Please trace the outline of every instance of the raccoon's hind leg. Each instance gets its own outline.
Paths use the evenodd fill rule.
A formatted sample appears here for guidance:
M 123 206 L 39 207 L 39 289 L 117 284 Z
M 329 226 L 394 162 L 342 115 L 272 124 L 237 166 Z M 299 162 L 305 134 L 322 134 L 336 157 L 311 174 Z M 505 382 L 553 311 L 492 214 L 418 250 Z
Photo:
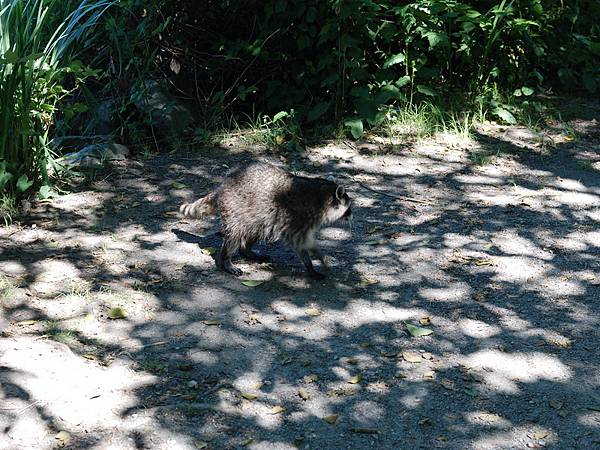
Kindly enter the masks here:
M 234 266 L 231 261 L 231 257 L 234 252 L 239 248 L 239 243 L 229 238 L 225 235 L 219 254 L 216 259 L 217 267 L 226 272 L 236 276 L 242 275 L 242 270 Z
M 308 272 L 311 277 L 317 280 L 321 280 L 325 278 L 325 275 L 315 270 L 312 261 L 311 257 L 307 249 L 297 250 L 298 255 L 304 264 Z
M 270 261 L 270 258 L 266 255 L 261 254 L 254 251 L 251 248 L 254 242 L 248 242 L 244 244 L 243 243 L 240 249 L 240 253 L 245 259 L 262 263 Z
M 319 249 L 315 246 L 316 247 L 313 247 L 308 250 L 311 255 L 315 258 L 319 260 L 324 267 L 328 267 L 327 263 L 325 262 L 324 258 Z

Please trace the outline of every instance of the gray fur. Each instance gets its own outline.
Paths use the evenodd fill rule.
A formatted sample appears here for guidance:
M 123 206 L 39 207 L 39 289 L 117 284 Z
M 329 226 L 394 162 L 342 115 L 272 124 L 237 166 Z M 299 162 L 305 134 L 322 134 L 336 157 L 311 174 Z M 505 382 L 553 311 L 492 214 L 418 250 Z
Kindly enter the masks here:
M 323 278 L 322 274 L 316 271 L 312 265 L 311 254 L 323 262 L 323 258 L 316 246 L 315 235 L 321 226 L 341 218 L 351 219 L 350 200 L 343 187 L 330 180 L 295 176 L 277 167 L 263 163 L 255 163 L 230 173 L 216 190 L 193 203 L 181 205 L 180 212 L 190 217 L 199 217 L 220 211 L 224 241 L 216 263 L 220 268 L 237 276 L 242 272 L 231 264 L 231 257 L 238 249 L 243 256 L 255 259 L 261 258 L 250 250 L 255 242 L 272 242 L 284 240 L 296 251 L 312 277 Z

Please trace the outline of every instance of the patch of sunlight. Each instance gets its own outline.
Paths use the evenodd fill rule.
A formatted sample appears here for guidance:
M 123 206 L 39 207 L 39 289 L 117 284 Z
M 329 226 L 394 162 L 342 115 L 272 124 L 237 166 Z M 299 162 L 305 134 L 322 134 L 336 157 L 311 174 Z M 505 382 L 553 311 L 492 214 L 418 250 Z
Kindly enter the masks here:
M 446 287 L 432 288 L 424 288 L 419 290 L 419 295 L 426 300 L 434 302 L 438 301 L 451 302 L 463 302 L 470 294 L 470 286 L 466 283 L 458 282 Z
M 539 281 L 539 285 L 543 290 L 545 294 L 557 297 L 562 296 L 572 296 L 585 294 L 586 289 L 579 280 L 572 280 L 567 274 L 562 276 L 545 277 Z
M 477 411 L 469 412 L 465 413 L 465 417 L 466 421 L 475 425 L 480 425 L 488 427 L 497 428 L 501 428 L 506 429 L 513 425 L 510 421 L 495 413 L 479 410 L 481 411 Z
M 357 422 L 361 424 L 368 425 L 372 425 L 377 421 L 382 419 L 386 416 L 386 412 L 384 408 L 376 402 L 369 400 L 364 400 L 356 403 L 352 406 L 352 412 L 351 417 Z
M 549 254 L 544 253 L 540 247 L 529 240 L 521 236 L 513 230 L 507 230 L 507 231 L 492 238 L 493 244 L 498 247 L 501 252 L 512 255 L 516 255 L 534 257 L 538 259 L 548 260 L 552 260 L 553 256 Z
M 552 429 L 536 426 L 534 431 L 530 425 L 513 427 L 506 431 L 497 433 L 490 435 L 489 434 L 476 440 L 471 448 L 478 449 L 490 449 L 499 450 L 521 448 L 525 448 L 525 445 L 517 446 L 514 444 L 517 442 L 524 442 L 531 441 L 531 436 L 538 433 L 544 436 L 545 447 L 560 442 L 557 435 Z
M 28 271 L 21 262 L 12 260 L 7 260 L 5 261 L 0 261 L 0 273 L 5 275 L 14 276 L 24 275 Z
M 513 283 L 524 282 L 531 283 L 532 279 L 541 279 L 545 271 L 543 262 L 540 261 L 536 258 L 504 256 L 493 257 L 496 265 L 496 272 L 495 281 L 505 281 Z
M 572 376 L 572 371 L 555 356 L 539 352 L 519 353 L 506 353 L 499 350 L 481 350 L 463 358 L 462 362 L 465 366 L 482 370 L 482 374 L 486 382 L 491 388 L 502 392 L 513 393 L 519 393 L 519 383 L 532 383 L 541 380 L 547 380 L 555 382 L 563 382 L 569 380 Z
M 38 340 L 26 337 L 11 339 L 10 342 L 0 342 L 0 365 L 9 368 L 6 375 L 10 377 L 11 372 L 15 374 L 15 379 L 11 381 L 27 390 L 29 397 L 26 403 L 16 398 L 11 401 L 17 406 L 24 406 L 32 401 L 44 405 L 46 414 L 59 418 L 69 426 L 88 429 L 118 427 L 123 422 L 120 412 L 137 405 L 139 401 L 135 394 L 136 390 L 156 382 L 155 376 L 133 372 L 117 361 L 107 367 L 100 366 L 76 355 L 64 344 L 46 340 Z M 36 409 L 32 408 L 17 419 L 16 428 L 21 420 L 25 421 L 29 428 L 28 435 L 35 434 L 41 426 L 44 430 L 46 425 L 41 418 L 36 418 Z
M 461 331 L 466 335 L 474 338 L 481 339 L 489 338 L 493 336 L 498 335 L 501 331 L 500 327 L 489 325 L 484 322 L 472 319 L 462 319 L 458 325 Z

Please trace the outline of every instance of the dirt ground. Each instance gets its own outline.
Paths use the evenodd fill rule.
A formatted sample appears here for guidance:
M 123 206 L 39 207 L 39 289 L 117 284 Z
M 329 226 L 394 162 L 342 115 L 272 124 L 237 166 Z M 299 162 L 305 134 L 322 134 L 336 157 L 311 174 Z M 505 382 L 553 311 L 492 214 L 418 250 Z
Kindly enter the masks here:
M 62 446 L 79 449 L 425 449 L 600 448 L 600 107 L 587 114 L 537 133 L 519 127 L 481 126 L 470 142 L 448 136 L 424 143 L 346 142 L 310 147 L 304 154 L 261 153 L 228 146 L 115 164 L 72 192 L 44 204 L 35 204 L 19 224 L 0 229 L 0 449 L 48 449 Z M 238 278 L 216 271 L 211 251 L 219 245 L 218 222 L 184 220 L 175 213 L 180 203 L 199 197 L 215 186 L 228 168 L 251 159 L 273 160 L 303 174 L 334 175 L 349 188 L 355 217 L 352 231 L 343 223 L 322 229 L 320 245 L 331 267 L 329 277 L 320 283 L 306 278 L 301 262 L 282 244 L 261 247 L 273 259 L 269 265 L 237 261 L 246 274 Z M 412 337 L 410 324 L 432 331 L 432 335 Z M 244 280 L 265 281 L 258 286 L 246 286 Z

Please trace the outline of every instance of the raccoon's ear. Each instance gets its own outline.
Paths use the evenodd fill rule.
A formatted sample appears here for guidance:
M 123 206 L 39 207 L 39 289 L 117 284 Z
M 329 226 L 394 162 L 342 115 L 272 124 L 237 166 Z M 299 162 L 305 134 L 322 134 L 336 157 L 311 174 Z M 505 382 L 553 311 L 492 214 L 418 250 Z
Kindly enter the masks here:
M 331 175 L 329 175 L 326 179 L 326 180 L 331 182 L 335 182 L 335 180 L 333 176 Z
M 336 193 L 336 198 L 341 201 L 343 197 L 346 192 L 345 188 L 342 186 L 337 186 Z

